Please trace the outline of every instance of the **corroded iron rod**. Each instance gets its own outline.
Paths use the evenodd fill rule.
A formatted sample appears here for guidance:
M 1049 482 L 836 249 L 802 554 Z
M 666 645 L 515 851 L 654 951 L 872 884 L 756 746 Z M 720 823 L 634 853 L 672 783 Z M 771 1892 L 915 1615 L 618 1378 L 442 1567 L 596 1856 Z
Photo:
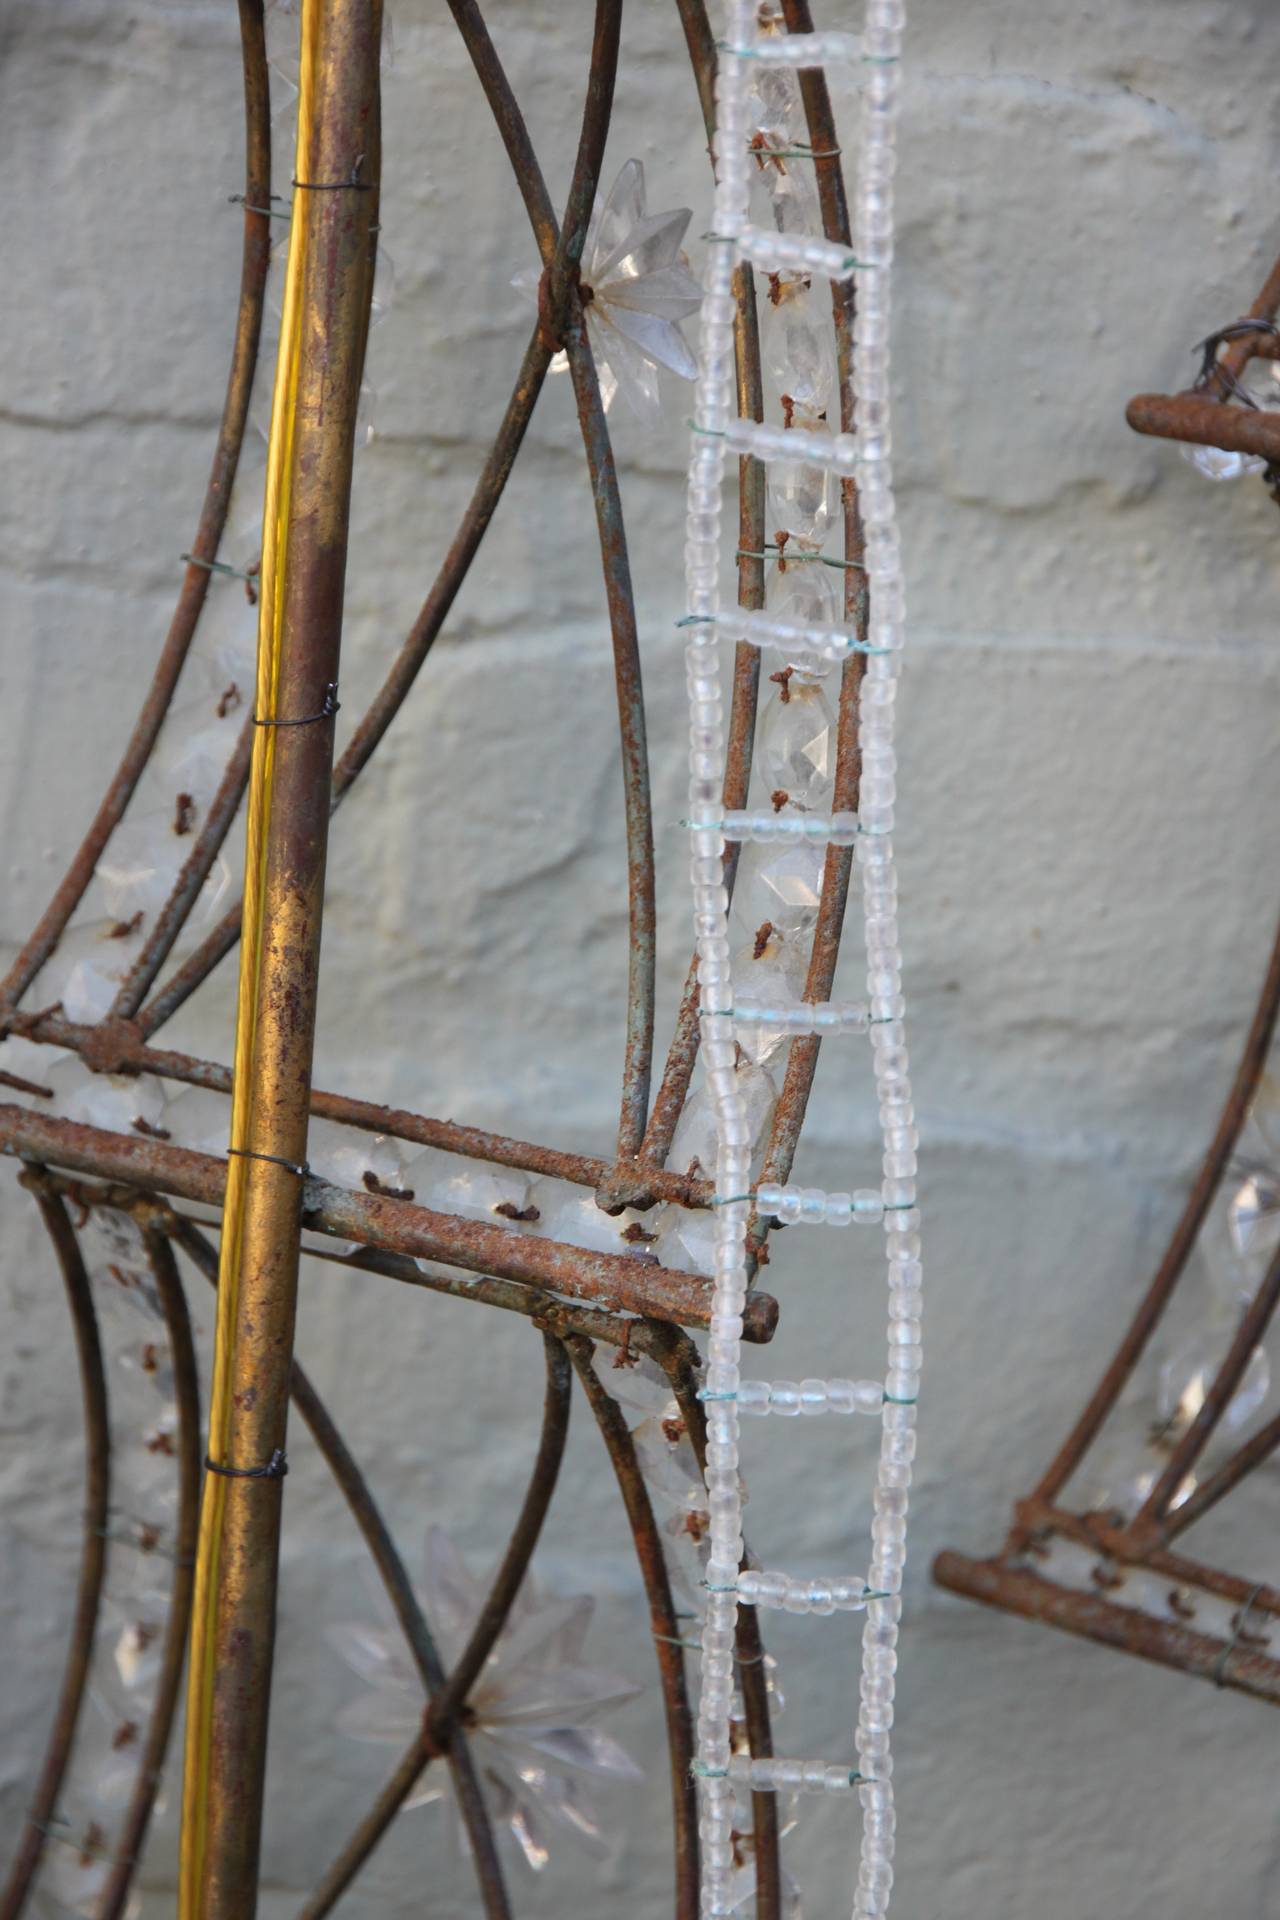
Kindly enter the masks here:
M 709 1280 L 638 1257 L 597 1253 L 486 1222 L 439 1213 L 389 1195 L 348 1190 L 311 1177 L 304 1186 L 302 1225 L 350 1241 L 530 1284 L 606 1309 L 700 1328 L 709 1325 L 712 1291 Z M 229 1167 L 225 1160 L 136 1135 L 115 1134 L 33 1110 L 0 1104 L 0 1153 L 49 1162 L 56 1167 L 213 1206 L 223 1205 Z M 744 1309 L 744 1340 L 767 1344 L 777 1326 L 778 1303 L 771 1295 L 755 1292 Z
M 301 1912 L 297 1920 L 323 1920 L 371 1854 L 431 1761 L 447 1752 L 473 1686 L 495 1648 L 526 1575 L 554 1493 L 563 1456 L 570 1414 L 569 1369 L 563 1346 L 553 1337 L 544 1335 L 547 1376 L 540 1443 L 524 1502 L 488 1595 L 455 1668 L 438 1695 L 429 1700 L 422 1727 L 368 1813 Z
M 175 610 L 149 689 L 123 757 L 84 840 L 40 922 L 16 958 L 0 988 L 0 1008 L 14 1008 L 58 942 L 93 877 L 98 860 L 124 812 L 153 749 L 194 635 L 210 584 L 210 565 L 217 557 L 245 431 L 258 352 L 270 249 L 270 150 L 269 84 L 263 24 L 263 0 L 239 0 L 246 122 L 246 158 L 242 273 L 233 353 L 216 449 L 199 521 Z
M 71 1754 L 92 1660 L 106 1567 L 110 1482 L 110 1430 L 103 1358 L 94 1301 L 77 1238 L 63 1200 L 43 1189 L 37 1172 L 28 1176 L 58 1260 L 74 1332 L 79 1365 L 85 1454 L 85 1499 L 79 1573 L 68 1653 L 42 1766 L 31 1795 L 16 1854 L 0 1902 L 0 1920 L 16 1920 L 22 1912 L 41 1859 Z
M 252 1920 L 256 1905 L 283 1482 L 272 1470 L 285 1446 L 305 1161 L 333 745 L 327 690 L 337 682 L 357 402 L 368 327 L 378 212 L 380 0 L 304 0 L 295 191 L 268 474 L 254 764 L 250 792 L 233 1134 L 237 1155 L 228 1173 L 206 1479 L 193 1613 L 179 1886 L 180 1920 Z
M 142 1218 L 147 1255 L 165 1324 L 174 1381 L 178 1507 L 173 1546 L 173 1568 L 160 1662 L 134 1788 L 115 1846 L 116 1857 L 99 1897 L 94 1920 L 121 1920 L 142 1855 L 168 1747 L 179 1694 L 189 1630 L 201 1485 L 201 1430 L 199 1382 L 189 1314 L 181 1280 L 167 1237 L 144 1212 Z

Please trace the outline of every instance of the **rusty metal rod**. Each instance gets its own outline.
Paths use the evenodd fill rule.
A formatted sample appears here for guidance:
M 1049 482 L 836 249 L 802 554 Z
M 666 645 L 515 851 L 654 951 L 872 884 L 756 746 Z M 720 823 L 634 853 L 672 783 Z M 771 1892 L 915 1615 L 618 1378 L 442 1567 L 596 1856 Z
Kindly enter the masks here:
M 1272 1703 L 1280 1704 L 1280 1662 L 1238 1640 L 1233 1644 L 1154 1617 L 1138 1609 L 1123 1607 L 1101 1597 L 1061 1587 L 1033 1572 L 996 1560 L 976 1560 L 946 1549 L 933 1562 L 933 1577 L 940 1586 L 959 1594 L 1192 1675 Z
M 376 1847 L 430 1762 L 447 1752 L 469 1692 L 493 1652 L 524 1579 L 553 1496 L 564 1451 L 570 1411 L 569 1374 L 563 1347 L 555 1338 L 544 1335 L 547 1371 L 541 1438 L 525 1499 L 497 1574 L 453 1673 L 438 1696 L 428 1701 L 422 1727 L 373 1805 L 298 1916 L 298 1920 L 323 1920 Z
M 125 751 L 90 828 L 39 923 L 0 984 L 0 1009 L 14 1008 L 56 946 L 92 878 L 100 856 L 123 814 L 154 746 L 197 627 L 211 578 L 208 564 L 217 558 L 245 429 L 257 357 L 270 248 L 270 220 L 262 210 L 270 205 L 270 111 L 262 0 L 238 0 L 244 80 L 246 151 L 242 272 L 233 352 L 212 470 L 175 610 L 144 702 Z
M 1154 1572 L 1174 1583 L 1198 1586 L 1222 1599 L 1239 1604 L 1249 1601 L 1260 1612 L 1280 1613 L 1280 1591 L 1136 1539 L 1126 1525 L 1115 1526 L 1102 1514 L 1079 1515 L 1032 1499 L 1016 1503 L 1019 1547 L 1005 1547 L 1005 1554 L 1057 1533 L 1097 1551 L 1101 1557 Z
M 504 1226 L 437 1213 L 391 1196 L 345 1190 L 312 1177 L 305 1184 L 304 1226 L 335 1237 L 535 1285 L 608 1310 L 700 1327 L 709 1325 L 712 1290 L 709 1280 L 635 1257 L 603 1254 L 521 1233 Z M 32 1110 L 0 1104 L 0 1152 L 214 1206 L 223 1205 L 227 1175 L 227 1161 L 135 1135 L 116 1134 Z M 747 1303 L 743 1338 L 766 1344 L 776 1328 L 779 1307 L 771 1296 L 756 1292 Z
M 814 161 L 824 236 L 851 246 L 851 228 L 839 152 L 839 139 L 824 71 L 817 68 L 801 72 L 800 85 L 811 150 L 826 157 Z M 768 1140 L 761 1179 L 785 1183 L 789 1178 L 817 1067 L 821 1041 L 814 1035 L 794 1038 L 788 1049 L 786 1069 Z M 803 998 L 814 1003 L 831 998 L 853 866 L 853 850 L 829 845 Z M 844 663 L 840 682 L 832 808 L 857 811 L 862 758 L 858 744 L 859 696 L 866 656 L 855 651 Z M 850 477 L 841 482 L 846 567 L 844 573 L 845 617 L 861 641 L 867 637 L 868 603 L 860 567 L 865 547 L 856 483 Z M 853 386 L 853 330 L 856 302 L 853 280 L 830 285 L 836 346 L 841 431 L 852 434 L 856 423 L 856 396 Z M 814 31 L 808 0 L 781 0 L 787 32 L 799 35 Z M 757 1216 L 750 1226 L 749 1245 L 755 1252 L 763 1245 L 766 1231 Z
M 81 1553 L 71 1631 L 59 1694 L 41 1768 L 29 1801 L 15 1857 L 0 1900 L 0 1920 L 19 1920 L 39 1866 L 49 1826 L 56 1814 L 61 1787 L 70 1760 L 93 1653 L 106 1566 L 110 1484 L 110 1431 L 103 1357 L 92 1293 L 77 1238 L 63 1201 L 42 1188 L 37 1171 L 28 1178 L 57 1257 L 75 1337 L 80 1378 L 85 1455 L 85 1494 Z
M 773 1747 L 767 1673 L 758 1609 L 744 1604 L 738 1608 L 735 1649 L 749 1750 L 754 1758 L 772 1758 Z M 756 1920 L 782 1920 L 782 1897 L 778 1797 L 776 1793 L 752 1793 L 752 1826 L 755 1852 Z M 685 1335 L 664 1328 L 657 1331 L 663 1347 L 658 1357 L 667 1372 L 701 1471 L 705 1474 L 707 1434 L 705 1406 L 697 1397 L 698 1354 Z
M 439 1691 L 446 1676 L 434 1640 L 402 1559 L 363 1474 L 312 1382 L 295 1356 L 291 1371 L 291 1398 L 305 1422 L 366 1543 L 427 1691 Z M 486 1920 L 509 1920 L 510 1909 L 493 1832 L 466 1736 L 459 1726 L 454 1732 L 448 1757 L 461 1813 L 476 1866 Z M 167 1229 L 216 1289 L 219 1263 L 216 1249 L 192 1223 L 170 1213 Z
M 165 1324 L 173 1372 L 177 1427 L 178 1510 L 174 1535 L 174 1559 L 160 1664 L 134 1790 L 115 1844 L 116 1857 L 99 1896 L 94 1920 L 121 1920 L 143 1851 L 162 1772 L 180 1691 L 190 1620 L 201 1484 L 201 1428 L 199 1379 L 186 1298 L 172 1250 L 164 1233 L 144 1214 L 142 1218 L 147 1256 Z
M 1180 1535 L 1208 1512 L 1257 1466 L 1263 1463 L 1280 1444 L 1280 1414 L 1261 1428 L 1235 1451 L 1214 1473 L 1198 1484 L 1192 1493 L 1174 1511 L 1164 1514 L 1159 1532 L 1160 1543 L 1167 1543 Z
M 661 1168 L 666 1164 L 674 1132 L 687 1097 L 700 1041 L 698 976 L 695 953 L 688 968 L 662 1078 L 651 1111 L 642 1150 L 643 1161 Z M 761 650 L 741 642 L 735 649 L 723 792 L 726 810 L 746 807 L 753 756 L 761 662 Z M 738 604 L 753 611 L 764 608 L 765 594 L 764 553 L 766 534 L 766 483 L 763 463 L 744 457 L 739 460 Z M 732 285 L 735 307 L 735 367 L 739 416 L 763 421 L 763 395 L 754 271 L 746 262 L 735 268 Z M 715 130 L 714 90 L 716 57 L 714 37 L 703 0 L 676 0 L 709 143 Z M 728 842 L 723 857 L 724 884 L 732 900 L 742 843 Z
M 1191 1251 L 1238 1138 L 1266 1064 L 1280 1002 L 1280 930 L 1278 926 L 1263 986 L 1236 1073 L 1212 1140 L 1158 1268 L 1121 1344 L 1078 1421 L 1034 1490 L 1033 1499 L 1052 1503 L 1077 1467 L 1120 1394 L 1167 1305 Z
M 674 1834 L 674 1920 L 696 1920 L 699 1909 L 699 1842 L 696 1785 L 692 1771 L 695 1750 L 693 1724 L 678 1617 L 675 1609 L 663 1545 L 631 1434 L 616 1401 L 607 1393 L 594 1369 L 592 1344 L 575 1336 L 567 1342 L 569 1353 L 594 1414 L 613 1467 L 629 1523 L 649 1607 L 650 1623 L 660 1678 L 667 1733 Z
M 589 77 L 578 151 L 563 222 L 563 244 L 525 123 L 475 0 L 449 0 L 450 9 L 471 57 L 523 195 L 543 261 L 547 309 L 561 318 L 560 338 L 568 357 L 596 514 L 614 654 L 622 757 L 629 896 L 628 986 L 622 1103 L 616 1151 L 619 1160 L 638 1155 L 645 1132 L 653 1049 L 656 916 L 651 802 L 640 655 L 621 498 L 608 428 L 578 289 L 578 270 L 599 175 L 613 97 L 621 17 L 621 0 L 597 0 Z
M 312 1115 L 413 1143 L 557 1178 L 621 1195 L 621 1205 L 643 1208 L 670 1201 L 695 1209 L 710 1206 L 714 1183 L 650 1167 L 574 1153 L 312 1087 L 310 1101 Z M 55 1011 L 15 1015 L 11 1029 L 31 1041 L 74 1050 L 94 1071 L 146 1073 L 229 1095 L 233 1076 L 226 1065 L 168 1049 L 155 1048 L 138 1038 L 134 1024 L 111 1021 L 97 1026 L 72 1023 Z M 19 1089 L 47 1098 L 47 1089 L 22 1083 Z
M 133 965 L 119 989 L 108 1016 L 112 1020 L 132 1020 L 178 938 L 232 826 L 248 780 L 254 733 L 253 714 L 246 720 L 190 854 Z
M 180 1920 L 251 1920 L 256 1908 L 283 1482 L 269 1472 L 284 1450 L 295 1317 L 303 1181 L 294 1169 L 305 1160 L 333 752 L 333 723 L 259 725 L 251 784 L 233 1130 L 238 1154 L 228 1173 L 209 1432 L 210 1472 L 202 1505 L 191 1648 L 179 1885 Z M 327 691 L 338 679 L 357 402 L 368 327 L 378 218 L 381 0 L 304 0 L 295 193 L 269 459 L 257 702 L 258 721 L 316 716 L 328 709 Z
M 1130 1524 L 1135 1537 L 1155 1537 L 1162 1531 L 1169 1509 L 1186 1474 L 1206 1446 L 1231 1401 L 1280 1299 L 1280 1248 L 1241 1318 L 1225 1357 L 1206 1390 L 1202 1404 L 1184 1434 L 1177 1440 L 1148 1497 Z
M 1177 395 L 1141 394 L 1129 401 L 1124 415 L 1131 429 L 1142 434 L 1251 454 L 1270 461 L 1280 460 L 1280 425 L 1271 411 L 1232 405 L 1199 392 L 1185 392 Z
M 361 721 L 334 769 L 332 804 L 336 808 L 387 731 L 440 630 L 493 515 L 520 446 L 554 350 L 547 330 L 561 328 L 570 301 L 577 298 L 575 279 L 560 274 L 557 291 L 531 336 L 507 411 L 470 504 L 431 591 L 382 688 Z M 540 248 L 568 261 L 571 244 L 580 252 L 586 228 L 580 219 L 558 240 L 551 204 L 517 106 L 508 91 L 486 30 L 474 8 L 459 0 L 455 13 L 509 150 L 520 156 L 516 171 Z M 232 908 L 138 1017 L 140 1030 L 149 1036 L 171 1017 L 238 941 L 240 909 Z M 579 154 L 577 199 L 590 211 L 586 168 L 604 137 L 608 118 L 604 69 L 593 77 L 583 126 L 589 149 Z M 639 829 L 638 798 L 629 796 L 628 830 Z M 633 894 L 633 914 L 639 914 L 644 901 Z M 607 44 L 600 46 L 600 59 L 608 58 Z M 638 1017 L 644 1010 L 642 1002 L 633 1002 Z M 628 1061 L 640 1057 L 629 1046 Z

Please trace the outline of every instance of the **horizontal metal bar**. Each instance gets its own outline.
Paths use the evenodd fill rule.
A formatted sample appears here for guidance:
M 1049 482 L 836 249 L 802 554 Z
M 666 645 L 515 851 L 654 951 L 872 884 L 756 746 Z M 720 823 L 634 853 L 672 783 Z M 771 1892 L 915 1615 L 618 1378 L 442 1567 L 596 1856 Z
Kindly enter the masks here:
M 1269 460 L 1280 460 L 1280 412 L 1227 404 L 1199 392 L 1187 392 L 1176 395 L 1142 394 L 1129 401 L 1125 417 L 1130 427 L 1138 433 L 1249 454 Z
M 306 1182 L 302 1225 L 325 1234 L 535 1286 L 617 1312 L 631 1313 L 683 1326 L 709 1326 L 713 1285 L 704 1277 L 662 1267 L 641 1258 L 598 1253 L 491 1224 L 440 1213 L 383 1194 L 350 1192 L 312 1176 Z M 118 1134 L 12 1105 L 0 1105 L 0 1152 L 221 1207 L 227 1174 L 227 1161 L 146 1138 Z M 753 1292 L 744 1309 L 744 1339 L 767 1344 L 777 1326 L 778 1304 L 770 1295 Z
M 1238 1640 L 1235 1644 L 1167 1622 L 1093 1594 L 1070 1590 L 1032 1571 L 996 1559 L 976 1560 L 946 1549 L 933 1562 L 933 1576 L 941 1587 L 975 1600 L 1213 1682 L 1271 1703 L 1280 1705 L 1280 1662 Z
M 314 1088 L 311 1094 L 311 1115 L 467 1157 L 546 1175 L 596 1189 L 607 1185 L 609 1210 L 674 1202 L 693 1208 L 710 1207 L 714 1183 L 626 1159 L 617 1162 L 597 1156 L 575 1154 L 480 1129 Z M 72 1049 L 95 1071 L 146 1073 L 230 1095 L 231 1071 L 220 1063 L 145 1044 L 129 1021 L 108 1022 L 98 1026 L 76 1024 L 53 1011 L 11 1017 L 6 1029 L 34 1042 Z
M 1100 1513 L 1079 1515 L 1033 1498 L 1016 1503 L 1013 1545 L 1058 1534 L 1094 1549 L 1101 1555 L 1129 1566 L 1142 1567 L 1176 1583 L 1193 1585 L 1235 1604 L 1249 1603 L 1254 1609 L 1280 1615 L 1280 1589 L 1257 1583 L 1170 1551 L 1145 1535 L 1138 1535 L 1128 1525 L 1115 1527 Z

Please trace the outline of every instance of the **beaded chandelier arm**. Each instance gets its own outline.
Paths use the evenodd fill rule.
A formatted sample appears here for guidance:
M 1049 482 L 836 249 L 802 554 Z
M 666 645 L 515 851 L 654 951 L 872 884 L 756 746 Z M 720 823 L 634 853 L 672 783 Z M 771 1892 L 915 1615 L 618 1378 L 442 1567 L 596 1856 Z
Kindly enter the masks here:
M 837 35 L 760 37 L 756 0 L 729 0 L 716 92 L 717 187 L 706 271 L 687 498 L 686 559 L 691 864 L 705 1065 L 717 1123 L 715 1282 L 705 1383 L 711 1528 L 696 1765 L 703 1795 L 703 1916 L 732 1913 L 735 1790 L 847 1792 L 856 1784 L 863 1809 L 861 1861 L 854 1910 L 859 1919 L 886 1913 L 892 1881 L 894 1817 L 888 1745 L 921 1346 L 915 1135 L 904 1033 L 891 839 L 894 815 L 893 706 L 903 618 L 901 573 L 888 459 L 888 270 L 892 256 L 892 176 L 902 10 L 898 0 L 871 0 L 863 42 Z M 890 1286 L 889 1365 L 883 1389 L 871 1390 L 883 1427 L 868 1575 L 828 1581 L 746 1569 L 739 1464 L 740 1345 L 747 1294 L 752 1137 L 735 1061 L 739 1021 L 790 1028 L 793 1011 L 735 1005 L 723 863 L 728 842 L 748 840 L 856 847 L 864 888 L 869 1023 L 884 1135 L 884 1188 L 851 1196 L 762 1184 L 754 1205 L 784 1220 L 844 1224 L 860 1217 L 885 1224 Z M 857 478 L 870 604 L 866 633 L 837 634 L 755 614 L 721 616 L 718 599 L 720 499 L 728 451 L 762 463 L 795 459 L 795 431 L 737 419 L 732 389 L 732 273 L 738 257 L 777 276 L 815 275 L 856 284 L 854 367 L 858 400 L 854 434 L 805 433 L 803 458 L 811 467 Z M 793 672 L 823 657 L 858 662 L 862 775 L 858 811 L 747 814 L 724 808 L 719 636 L 724 631 L 781 650 Z M 805 1612 L 866 1611 L 857 1766 L 735 1754 L 731 1730 L 735 1625 L 739 1603 Z M 853 244 L 763 230 L 748 221 L 748 76 L 753 66 L 789 68 L 835 57 L 866 65 Z M 850 1383 L 812 1381 L 799 1390 L 806 1411 L 820 1415 L 855 1397 Z M 786 1397 L 776 1387 L 752 1396 L 763 1409 L 786 1410 Z M 814 1007 L 799 1018 L 841 1026 L 838 1010 Z

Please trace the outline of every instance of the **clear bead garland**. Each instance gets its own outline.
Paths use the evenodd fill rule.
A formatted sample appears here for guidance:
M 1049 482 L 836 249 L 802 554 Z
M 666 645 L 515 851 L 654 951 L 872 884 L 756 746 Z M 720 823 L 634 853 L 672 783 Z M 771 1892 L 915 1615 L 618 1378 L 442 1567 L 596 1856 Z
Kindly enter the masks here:
M 892 835 L 894 812 L 893 715 L 903 627 L 903 594 L 889 458 L 888 348 L 894 137 L 899 91 L 900 0 L 870 0 L 863 40 L 835 34 L 761 37 L 756 0 L 728 0 L 716 85 L 717 194 L 705 275 L 687 501 L 686 547 L 691 857 L 706 1087 L 715 1113 L 717 1142 L 713 1309 L 703 1392 L 708 1421 L 707 1480 L 710 1536 L 695 1770 L 700 1780 L 704 1920 L 731 1913 L 734 1889 L 732 1833 L 735 1789 L 782 1787 L 857 1794 L 864 1814 L 854 1920 L 876 1920 L 887 1912 L 893 1877 L 894 1816 L 889 1742 L 921 1343 L 915 1128 L 903 1024 Z M 884 1179 L 876 1192 L 831 1196 L 794 1188 L 769 1189 L 757 1202 L 799 1222 L 881 1221 L 886 1238 L 889 1287 L 888 1365 L 884 1384 L 807 1381 L 794 1397 L 810 1411 L 878 1410 L 882 1428 L 867 1577 L 816 1581 L 783 1573 L 739 1576 L 743 1549 L 738 1453 L 740 1411 L 788 1410 L 792 1388 L 744 1386 L 739 1373 L 753 1131 L 739 1085 L 723 855 L 727 839 L 854 845 L 862 871 L 868 968 L 865 1017 L 880 1100 Z M 823 817 L 804 805 L 790 813 L 725 815 L 721 799 L 725 753 L 719 646 L 729 634 L 779 649 L 808 666 L 865 650 L 859 734 L 863 763 L 860 814 Z M 731 1745 L 735 1615 L 749 1591 L 753 1603 L 824 1613 L 865 1607 L 856 1764 L 744 1759 Z M 785 609 L 752 617 L 719 609 L 721 495 L 727 456 L 741 451 L 770 463 L 770 498 L 807 517 L 807 572 L 830 522 L 825 476 L 852 473 L 859 481 L 871 623 L 865 644 L 809 614 L 830 607 L 830 596 L 789 593 Z M 753 73 L 775 76 L 830 60 L 854 60 L 865 66 L 852 249 L 791 228 L 802 195 L 770 186 L 778 232 L 749 224 L 748 201 L 762 136 L 751 132 L 748 92 Z M 822 393 L 821 373 L 804 312 L 770 330 L 771 352 L 796 354 L 802 395 L 788 394 L 790 422 L 783 430 L 738 420 L 734 406 L 733 268 L 742 257 L 772 275 L 854 277 L 857 294 L 854 352 L 857 432 L 834 435 L 796 413 Z M 743 1003 L 751 1024 L 792 1030 L 790 1012 Z M 828 1028 L 861 1031 L 861 1009 L 826 1015 Z M 764 154 L 770 162 L 787 149 L 772 137 Z M 797 460 L 797 426 L 807 433 Z

